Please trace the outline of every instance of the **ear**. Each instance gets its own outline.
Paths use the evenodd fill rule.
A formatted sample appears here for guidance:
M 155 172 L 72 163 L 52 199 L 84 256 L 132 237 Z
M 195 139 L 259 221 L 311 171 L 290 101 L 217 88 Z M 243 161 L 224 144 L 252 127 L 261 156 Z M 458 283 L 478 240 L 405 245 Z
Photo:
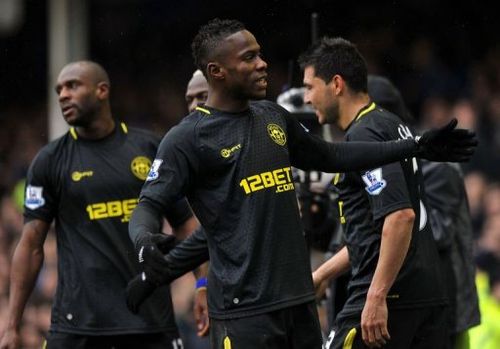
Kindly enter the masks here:
M 339 75 L 337 74 L 333 76 L 329 84 L 329 85 L 332 90 L 333 94 L 337 96 L 337 95 L 341 94 L 344 90 L 346 85 L 344 79 Z
M 109 84 L 105 82 L 99 82 L 97 85 L 96 92 L 97 99 L 104 100 L 109 98 Z
M 224 69 L 221 67 L 219 63 L 215 62 L 211 62 L 207 64 L 207 68 L 208 76 L 215 80 L 223 80 L 225 77 Z

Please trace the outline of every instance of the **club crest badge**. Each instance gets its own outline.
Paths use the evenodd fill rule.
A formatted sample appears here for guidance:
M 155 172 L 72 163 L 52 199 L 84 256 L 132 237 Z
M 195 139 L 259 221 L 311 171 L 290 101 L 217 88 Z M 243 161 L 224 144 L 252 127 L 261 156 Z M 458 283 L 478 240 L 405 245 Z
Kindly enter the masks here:
M 381 167 L 371 171 L 367 171 L 362 177 L 362 178 L 366 185 L 365 190 L 371 195 L 378 195 L 386 186 L 386 182 L 382 177 L 382 171 Z
M 146 179 L 146 181 L 150 181 L 155 180 L 159 177 L 159 169 L 163 161 L 162 159 L 155 159 L 152 164 L 148 175 Z
M 45 200 L 43 197 L 43 187 L 34 186 L 28 185 L 26 188 L 25 206 L 29 209 L 34 210 L 41 207 L 45 204 Z
M 279 145 L 284 146 L 286 143 L 286 135 L 282 128 L 279 125 L 275 124 L 268 124 L 267 126 L 267 130 L 270 137 L 273 141 Z
M 131 163 L 131 170 L 134 175 L 138 178 L 143 181 L 147 179 L 151 166 L 151 160 L 148 158 L 144 156 L 138 156 L 133 159 Z

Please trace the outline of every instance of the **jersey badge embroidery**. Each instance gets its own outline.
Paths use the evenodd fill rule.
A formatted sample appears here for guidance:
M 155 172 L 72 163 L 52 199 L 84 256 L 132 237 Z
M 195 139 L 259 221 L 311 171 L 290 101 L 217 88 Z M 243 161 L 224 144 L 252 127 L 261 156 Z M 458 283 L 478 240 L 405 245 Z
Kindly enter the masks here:
M 150 181 L 155 180 L 159 177 L 159 169 L 163 161 L 162 159 L 155 159 L 152 164 L 148 175 L 146 181 Z
M 227 158 L 229 157 L 235 152 L 241 149 L 241 144 L 237 144 L 229 148 L 223 148 L 220 153 L 223 158 Z
M 267 126 L 267 130 L 269 135 L 273 141 L 279 145 L 284 146 L 286 143 L 286 135 L 282 128 L 279 125 L 275 124 L 268 124 Z
M 151 160 L 148 158 L 144 156 L 138 156 L 133 159 L 130 166 L 132 173 L 138 178 L 143 181 L 147 179 L 151 166 Z
M 362 178 L 366 185 L 365 190 L 371 195 L 378 195 L 386 186 L 386 182 L 382 177 L 382 171 L 381 167 L 371 171 L 367 171 L 362 177 Z
M 89 177 L 93 176 L 93 171 L 74 171 L 71 175 L 72 180 L 75 182 L 77 182 L 81 180 L 85 177 Z
M 43 206 L 45 204 L 45 200 L 43 197 L 43 187 L 33 186 L 29 185 L 26 187 L 26 191 L 25 206 L 30 209 L 33 210 Z

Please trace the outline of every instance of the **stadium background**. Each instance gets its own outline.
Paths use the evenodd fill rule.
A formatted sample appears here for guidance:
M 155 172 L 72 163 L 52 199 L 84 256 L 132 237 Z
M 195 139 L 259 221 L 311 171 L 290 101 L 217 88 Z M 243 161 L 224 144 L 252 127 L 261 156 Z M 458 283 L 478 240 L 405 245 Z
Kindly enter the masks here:
M 247 2 L 219 1 L 87 0 L 85 21 L 88 52 L 87 57 L 100 62 L 109 72 L 112 84 L 112 108 L 114 115 L 132 125 L 148 128 L 161 135 L 185 115 L 184 93 L 186 84 L 194 69 L 190 52 L 190 43 L 199 26 L 214 17 L 240 19 L 256 35 L 269 66 L 269 99 L 274 99 L 288 86 L 300 86 L 301 73 L 293 61 L 311 43 L 311 12 L 319 13 L 319 35 L 337 35 L 346 37 L 356 43 L 367 60 L 370 72 L 389 76 L 400 89 L 414 116 L 421 120 L 442 120 L 452 114 L 458 117 L 462 126 L 477 129 L 482 144 L 470 165 L 464 167 L 478 244 L 500 254 L 500 45 L 497 15 L 491 3 L 418 0 L 381 2 L 285 1 L 276 0 Z M 39 148 L 48 141 L 47 95 L 53 90 L 47 87 L 49 79 L 48 34 L 51 17 L 49 0 L 0 0 L 0 192 L 1 196 L 0 221 L 0 329 L 5 318 L 10 257 L 23 224 L 18 204 L 27 167 Z M 25 314 L 24 336 L 26 348 L 36 347 L 48 325 L 51 297 L 55 283 L 55 249 L 52 235 L 47 244 L 46 263 L 30 305 Z M 189 298 L 178 297 L 176 301 L 183 326 L 190 327 Z M 497 300 L 491 303 L 500 308 L 500 279 L 484 295 Z M 17 3 L 18 16 L 8 17 L 6 3 Z M 192 280 L 188 279 L 177 287 L 191 287 Z M 72 3 L 78 0 L 52 0 L 52 3 Z M 500 309 L 490 309 L 492 313 L 500 314 Z

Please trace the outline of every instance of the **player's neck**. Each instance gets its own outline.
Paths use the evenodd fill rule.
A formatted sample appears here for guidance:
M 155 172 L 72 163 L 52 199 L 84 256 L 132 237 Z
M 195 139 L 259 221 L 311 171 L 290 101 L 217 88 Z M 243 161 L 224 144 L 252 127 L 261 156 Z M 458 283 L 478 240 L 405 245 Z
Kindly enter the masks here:
M 205 104 L 205 106 L 214 108 L 223 111 L 230 112 L 234 113 L 243 111 L 249 108 L 249 100 L 242 100 L 234 98 L 226 93 L 221 93 L 218 91 L 210 91 L 209 96 Z
M 115 127 L 115 122 L 110 113 L 106 116 L 97 118 L 88 125 L 84 126 L 79 126 L 75 127 L 77 133 L 81 138 L 91 140 L 98 140 L 104 138 L 112 133 Z
M 370 101 L 368 94 L 364 93 L 360 93 L 362 94 L 351 95 L 344 100 L 340 105 L 340 110 L 339 127 L 344 130 L 353 122 L 358 115 L 359 111 L 367 105 Z

